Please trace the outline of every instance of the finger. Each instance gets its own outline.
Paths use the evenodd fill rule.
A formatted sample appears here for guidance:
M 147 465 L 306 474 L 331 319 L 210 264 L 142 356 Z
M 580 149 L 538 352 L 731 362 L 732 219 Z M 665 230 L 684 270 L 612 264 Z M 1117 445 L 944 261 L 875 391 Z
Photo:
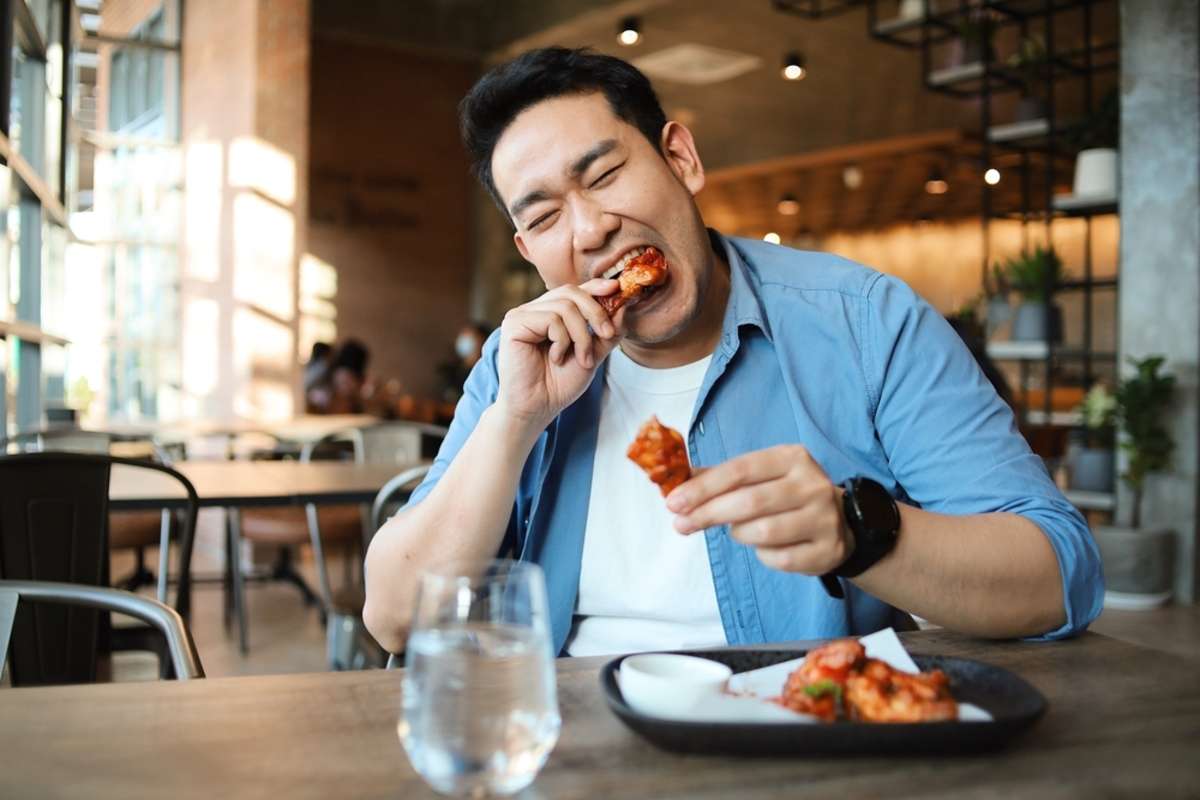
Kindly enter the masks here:
M 675 529 L 682 533 L 689 533 L 716 525 L 728 524 L 733 525 L 799 508 L 806 498 L 796 490 L 794 484 L 784 478 L 741 487 L 716 496 L 697 506 L 687 513 L 677 516 L 674 521 Z
M 838 567 L 845 559 L 845 550 L 831 542 L 804 542 L 778 547 L 758 546 L 755 551 L 757 556 L 762 563 L 775 569 L 811 575 L 823 575 Z
M 614 280 L 602 280 L 600 281 L 590 281 L 582 286 L 568 286 L 562 287 L 563 294 L 574 303 L 597 335 L 603 338 L 609 338 L 615 335 L 616 330 L 609 315 L 595 298 L 611 293 L 608 284 L 615 286 L 618 283 Z M 604 289 L 600 294 L 595 295 L 587 291 L 584 287 L 596 283 L 602 284 Z
M 548 355 L 551 362 L 555 364 L 562 364 L 565 359 L 572 340 L 568 331 L 561 318 L 555 314 L 551 314 L 552 318 L 548 325 L 547 332 L 547 337 L 551 344 Z
M 837 536 L 837 530 L 828 526 L 830 521 L 822 510 L 806 507 L 775 514 L 762 516 L 730 526 L 730 535 L 737 541 L 756 547 L 782 547 L 802 543 L 819 543 L 825 539 Z
M 813 545 L 809 543 L 801 543 L 796 545 L 781 547 L 758 547 L 755 551 L 756 557 L 766 566 L 777 570 L 814 575 L 825 574 L 828 570 L 818 566 L 820 559 L 816 558 Z
M 561 319 L 569 333 L 575 349 L 575 355 L 582 368 L 592 367 L 592 345 L 595 339 L 586 319 L 581 312 L 574 298 L 563 294 L 552 297 L 546 296 L 535 302 L 538 310 L 555 314 Z
M 754 484 L 781 477 L 787 472 L 795 455 L 791 452 L 800 446 L 782 446 L 745 454 L 713 467 L 677 487 L 666 499 L 667 508 L 678 514 L 686 514 L 710 499 L 739 487 Z

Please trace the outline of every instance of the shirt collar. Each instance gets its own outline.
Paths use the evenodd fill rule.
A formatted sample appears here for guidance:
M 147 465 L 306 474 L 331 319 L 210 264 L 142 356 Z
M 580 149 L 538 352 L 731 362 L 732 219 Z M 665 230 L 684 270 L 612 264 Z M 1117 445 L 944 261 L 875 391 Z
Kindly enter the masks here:
M 722 345 L 731 353 L 735 351 L 740 343 L 740 328 L 744 325 L 756 326 L 770 342 L 774 341 L 762 306 L 759 277 L 734 244 L 733 240 L 710 228 L 709 235 L 714 248 L 720 247 L 726 258 L 730 273 L 730 292 L 722 328 Z

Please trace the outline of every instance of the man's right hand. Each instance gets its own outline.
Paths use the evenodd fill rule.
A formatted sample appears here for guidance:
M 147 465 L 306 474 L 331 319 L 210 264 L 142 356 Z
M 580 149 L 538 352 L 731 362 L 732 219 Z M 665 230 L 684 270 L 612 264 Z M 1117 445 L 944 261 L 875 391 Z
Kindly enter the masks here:
M 498 357 L 499 390 L 495 406 L 512 423 L 539 431 L 549 424 L 562 410 L 576 400 L 589 385 L 596 368 L 619 342 L 624 309 L 611 318 L 595 299 L 616 291 L 617 280 L 593 279 L 581 285 L 561 286 L 530 302 L 509 311 L 502 322 Z

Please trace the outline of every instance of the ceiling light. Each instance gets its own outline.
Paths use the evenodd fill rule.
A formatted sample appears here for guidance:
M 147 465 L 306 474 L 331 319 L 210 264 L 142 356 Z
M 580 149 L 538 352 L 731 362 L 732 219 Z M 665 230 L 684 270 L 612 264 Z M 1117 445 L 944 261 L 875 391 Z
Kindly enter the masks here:
M 800 210 L 800 203 L 794 195 L 790 194 L 784 194 L 780 199 L 777 205 L 777 210 L 781 215 L 792 216 L 798 214 Z
M 763 236 L 763 240 L 769 243 L 777 245 L 781 243 L 781 238 L 779 234 L 775 232 L 768 232 Z
M 856 165 L 849 165 L 844 167 L 842 175 L 844 186 L 848 189 L 853 190 L 857 189 L 862 185 L 863 179 L 863 173 L 862 168 Z
M 942 173 L 939 169 L 935 168 L 930 172 L 925 185 L 925 191 L 930 194 L 935 195 L 940 195 L 946 193 L 949 189 L 949 185 Z
M 993 167 L 986 170 L 984 177 L 986 183 L 993 186 L 999 183 L 1001 179 L 1001 175 L 998 169 Z
M 640 41 L 640 20 L 636 17 L 627 17 L 623 19 L 618 27 L 618 41 L 623 45 L 628 46 L 632 46 Z
M 807 71 L 805 65 L 803 55 L 796 51 L 791 51 L 785 55 L 781 72 L 783 77 L 787 80 L 796 81 L 804 79 L 807 75 Z

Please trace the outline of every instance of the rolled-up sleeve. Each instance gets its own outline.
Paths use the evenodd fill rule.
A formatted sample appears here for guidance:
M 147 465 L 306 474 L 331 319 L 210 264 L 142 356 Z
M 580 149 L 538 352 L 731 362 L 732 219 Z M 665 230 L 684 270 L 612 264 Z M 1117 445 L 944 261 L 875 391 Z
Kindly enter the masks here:
M 433 464 L 423 480 L 411 494 L 406 507 L 417 504 L 427 496 L 444 474 L 477 425 L 483 412 L 494 403 L 498 389 L 498 377 L 497 357 L 500 331 L 493 332 L 484 345 L 481 357 L 470 372 L 463 389 L 463 395 L 456 407 L 454 417 Z
M 1104 587 L 1098 550 L 1085 520 L 1054 485 L 1041 458 L 1033 453 L 1018 431 L 1011 409 L 1002 401 L 956 333 L 937 312 L 899 280 L 879 275 L 868 288 L 862 324 L 863 359 L 874 410 L 874 423 L 894 476 L 906 495 L 926 510 L 955 515 L 1009 511 L 1033 521 L 1050 541 L 1061 571 L 1066 623 L 1036 639 L 1059 639 L 1082 632 L 1101 611 Z

